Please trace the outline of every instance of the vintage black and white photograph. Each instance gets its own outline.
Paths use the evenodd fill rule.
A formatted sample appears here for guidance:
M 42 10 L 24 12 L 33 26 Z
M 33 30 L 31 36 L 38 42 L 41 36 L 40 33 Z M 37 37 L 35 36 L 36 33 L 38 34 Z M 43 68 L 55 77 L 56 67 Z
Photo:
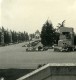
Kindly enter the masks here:
M 0 80 L 76 80 L 76 0 L 0 0 Z

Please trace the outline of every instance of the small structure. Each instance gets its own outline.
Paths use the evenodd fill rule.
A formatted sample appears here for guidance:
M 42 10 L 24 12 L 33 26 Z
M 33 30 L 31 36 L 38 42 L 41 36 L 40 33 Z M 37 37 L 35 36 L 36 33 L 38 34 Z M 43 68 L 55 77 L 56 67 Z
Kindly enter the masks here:
M 61 47 L 62 47 L 66 44 L 70 46 L 74 46 L 74 33 L 73 28 L 64 27 L 60 27 L 60 40 L 58 42 L 58 46 Z
M 35 33 L 35 39 L 40 39 L 40 33 L 38 29 Z
M 60 47 L 62 52 L 62 47 L 64 49 L 65 48 L 67 52 L 68 48 L 69 50 L 73 50 L 74 46 L 74 32 L 73 28 L 64 27 L 60 27 L 59 29 L 60 37 L 58 43 L 58 47 L 53 50 L 58 50 L 59 49 L 60 51 Z

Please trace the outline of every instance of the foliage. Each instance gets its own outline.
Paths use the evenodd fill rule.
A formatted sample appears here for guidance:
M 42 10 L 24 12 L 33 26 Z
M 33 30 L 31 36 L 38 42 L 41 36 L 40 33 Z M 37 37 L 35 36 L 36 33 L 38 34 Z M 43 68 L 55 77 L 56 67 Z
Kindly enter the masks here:
M 74 45 L 76 45 L 76 33 L 74 36 Z
M 4 31 L 4 41 L 6 44 L 10 43 L 10 37 L 8 31 Z
M 54 39 L 54 43 L 57 44 L 58 44 L 58 42 L 60 34 L 57 32 L 55 32 Z
M 31 41 L 34 37 L 35 39 L 35 34 L 33 33 L 34 34 L 29 34 L 30 38 Z
M 58 27 L 57 25 L 58 28 L 63 27 L 64 27 L 65 20 L 63 21 L 61 22 L 63 23 L 58 23 Z
M 4 28 L 4 27 L 1 28 L 0 37 L 0 45 L 1 43 L 2 33 L 4 37 L 4 43 L 6 44 L 13 43 L 11 42 L 15 43 L 19 43 L 20 42 L 29 40 L 29 36 L 27 32 L 23 31 L 25 32 L 18 32 L 9 30 L 11 31 L 9 31 L 5 29 Z
M 52 46 L 55 42 L 55 35 L 56 37 L 55 33 L 56 35 L 55 30 L 53 27 L 52 23 L 49 23 L 48 19 L 44 25 L 43 25 L 41 33 L 41 43 L 45 46 Z

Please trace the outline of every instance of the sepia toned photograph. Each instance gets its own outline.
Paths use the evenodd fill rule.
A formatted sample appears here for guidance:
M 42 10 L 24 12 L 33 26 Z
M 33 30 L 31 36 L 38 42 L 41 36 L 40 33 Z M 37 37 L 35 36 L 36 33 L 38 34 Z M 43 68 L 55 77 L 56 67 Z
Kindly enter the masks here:
M 0 0 L 0 80 L 76 80 L 76 0 Z

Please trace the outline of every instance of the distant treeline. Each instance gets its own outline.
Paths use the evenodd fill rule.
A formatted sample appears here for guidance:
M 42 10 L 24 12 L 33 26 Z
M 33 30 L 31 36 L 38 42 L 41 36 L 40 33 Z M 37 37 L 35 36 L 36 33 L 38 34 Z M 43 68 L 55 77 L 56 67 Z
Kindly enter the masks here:
M 5 30 L 3 26 L 1 29 L 0 27 L 0 44 L 6 44 L 13 43 L 17 43 L 25 41 L 28 41 L 29 40 L 29 36 L 27 32 L 23 31 L 25 32 L 18 32 L 6 29 Z
M 76 33 L 74 36 L 74 43 L 76 46 Z

